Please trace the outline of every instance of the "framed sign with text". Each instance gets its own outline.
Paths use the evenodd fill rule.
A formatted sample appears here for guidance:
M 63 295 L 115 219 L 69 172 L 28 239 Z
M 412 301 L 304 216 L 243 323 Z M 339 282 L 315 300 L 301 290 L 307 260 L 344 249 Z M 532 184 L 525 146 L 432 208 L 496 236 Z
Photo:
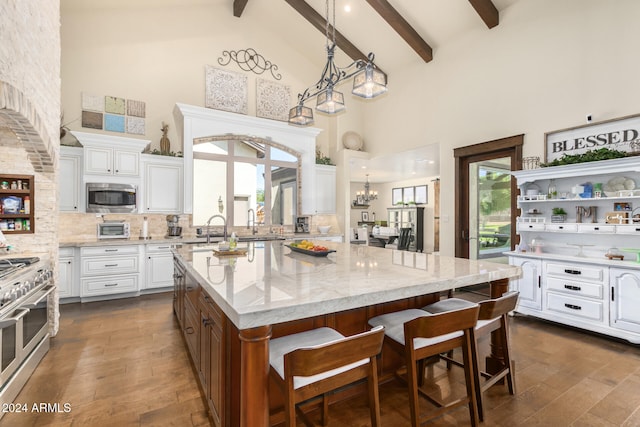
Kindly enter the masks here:
M 550 162 L 565 155 L 574 155 L 604 148 L 632 153 L 640 151 L 640 114 L 606 121 L 604 121 L 545 133 L 545 162 Z

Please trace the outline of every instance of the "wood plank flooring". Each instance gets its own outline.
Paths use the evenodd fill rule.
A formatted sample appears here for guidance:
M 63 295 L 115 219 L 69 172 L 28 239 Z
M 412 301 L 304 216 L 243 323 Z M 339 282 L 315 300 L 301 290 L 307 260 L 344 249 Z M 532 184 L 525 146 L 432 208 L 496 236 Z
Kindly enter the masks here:
M 172 312 L 172 295 L 168 293 L 121 300 L 61 306 L 60 332 L 52 341 L 51 349 L 15 401 L 27 404 L 30 410 L 25 413 L 7 413 L 0 421 L 0 426 L 209 426 L 209 420 L 185 347 Z M 485 394 L 486 426 L 640 426 L 640 347 L 517 315 L 511 321 L 511 336 L 516 367 L 517 396 L 509 395 L 505 386 L 495 386 Z M 400 381 L 395 380 L 380 386 L 383 426 L 409 426 L 407 390 Z M 330 408 L 330 426 L 369 426 L 369 415 L 365 397 L 338 403 Z M 438 364 L 428 369 L 429 391 L 446 399 L 463 391 L 462 369 L 448 371 Z M 431 423 L 435 426 L 465 426 L 469 424 L 467 411 L 462 408 Z M 32 404 L 44 402 L 72 405 L 69 413 L 32 412 Z M 426 412 L 431 406 L 421 399 L 421 409 Z M 481 350 L 488 353 L 488 341 L 482 341 Z

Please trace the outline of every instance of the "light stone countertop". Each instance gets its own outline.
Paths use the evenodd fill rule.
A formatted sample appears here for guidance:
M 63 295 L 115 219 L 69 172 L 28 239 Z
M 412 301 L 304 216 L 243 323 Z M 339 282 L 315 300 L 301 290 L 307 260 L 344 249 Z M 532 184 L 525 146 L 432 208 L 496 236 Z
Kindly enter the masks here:
M 237 247 L 249 250 L 246 256 L 215 256 L 212 251 L 217 245 L 186 245 L 172 251 L 237 327 L 243 329 L 300 319 L 447 290 L 453 288 L 502 279 L 519 277 L 522 269 L 511 265 L 469 260 L 439 255 L 401 251 L 344 243 L 322 242 L 324 246 L 337 251 L 325 257 L 319 257 L 293 252 L 283 244 L 291 242 L 274 241 L 245 243 Z
M 59 239 L 59 247 L 76 247 L 99 246 L 133 245 L 148 244 L 162 244 L 166 243 L 177 244 L 201 244 L 206 243 L 206 238 L 193 236 L 178 238 L 167 238 L 161 237 L 142 240 L 136 237 L 125 239 L 100 239 L 95 238 L 89 239 L 78 239 L 71 236 Z M 281 236 L 286 239 L 299 240 L 305 239 L 310 240 L 334 237 L 343 237 L 342 233 L 333 233 L 323 234 L 317 233 L 305 234 L 307 233 L 297 234 L 289 233 Z M 239 235 L 240 238 L 248 237 L 259 239 L 260 235 L 253 236 L 251 235 Z M 222 240 L 222 237 L 212 237 L 211 241 L 215 243 Z M 264 237 L 271 238 L 278 235 L 271 234 Z
M 512 251 L 504 252 L 503 255 L 543 260 L 549 260 L 559 262 L 575 262 L 585 264 L 600 265 L 610 267 L 616 267 L 634 269 L 640 270 L 640 262 L 637 262 L 637 258 L 634 253 L 618 249 L 619 253 L 624 255 L 624 260 L 615 259 L 611 260 L 605 257 L 599 258 L 571 255 L 547 252 L 538 253 L 532 252 L 522 252 Z

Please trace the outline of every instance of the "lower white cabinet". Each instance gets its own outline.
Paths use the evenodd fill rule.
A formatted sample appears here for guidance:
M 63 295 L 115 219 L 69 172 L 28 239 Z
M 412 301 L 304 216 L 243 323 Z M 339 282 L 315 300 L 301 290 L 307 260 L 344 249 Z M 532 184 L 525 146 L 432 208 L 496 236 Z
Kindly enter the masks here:
M 509 261 L 511 265 L 521 266 L 522 272 L 522 276 L 518 279 L 511 280 L 510 285 L 510 290 L 519 292 L 518 306 L 535 310 L 541 310 L 542 306 L 541 274 L 542 272 L 542 261 L 538 259 L 534 259 L 514 257 L 510 257 Z
M 58 277 L 57 281 L 58 295 L 60 299 L 75 297 L 79 297 L 78 276 L 76 271 L 77 263 L 75 258 L 76 250 L 72 247 L 59 248 L 58 261 Z
M 155 289 L 173 287 L 173 276 L 174 272 L 173 257 L 171 250 L 177 246 L 174 244 L 146 244 L 145 269 L 145 280 L 141 289 Z
M 640 334 L 640 271 L 627 269 L 615 268 L 610 268 L 610 275 L 611 297 L 611 309 L 610 316 L 611 326 L 617 329 L 628 331 Z
M 138 292 L 140 277 L 140 245 L 126 245 L 118 246 L 104 245 L 106 246 L 86 247 L 80 248 L 81 279 L 80 297 L 92 297 L 134 292 Z
M 510 289 L 520 291 L 517 312 L 607 335 L 624 339 L 640 345 L 640 270 L 635 263 L 625 262 L 629 268 L 624 268 L 614 261 L 601 261 L 595 260 L 589 262 L 555 255 L 531 255 L 525 256 L 509 252 L 509 264 L 522 266 L 522 278 L 510 282 Z

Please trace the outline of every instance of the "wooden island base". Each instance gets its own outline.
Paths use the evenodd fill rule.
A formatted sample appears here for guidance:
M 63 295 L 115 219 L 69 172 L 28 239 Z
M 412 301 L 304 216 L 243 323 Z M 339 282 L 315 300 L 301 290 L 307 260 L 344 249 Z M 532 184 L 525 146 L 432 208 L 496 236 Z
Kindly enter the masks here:
M 435 293 L 331 314 L 250 329 L 238 330 L 232 322 L 218 318 L 217 328 L 221 333 L 220 340 L 201 339 L 188 346 L 205 395 L 216 426 L 266 426 L 284 419 L 277 413 L 282 407 L 282 400 L 274 385 L 269 385 L 268 339 L 325 326 L 331 327 L 346 335 L 352 335 L 369 329 L 368 319 L 386 313 L 412 308 L 419 308 L 439 300 L 439 294 Z M 212 334 L 207 331 L 212 323 L 207 310 L 212 310 L 212 301 L 200 287 L 189 287 L 185 293 L 188 300 L 196 297 L 193 292 L 202 294 L 196 300 L 207 307 L 198 307 L 200 321 L 198 326 L 203 331 L 194 331 L 195 324 L 184 327 L 187 344 L 194 333 L 207 338 Z M 385 346 L 379 364 L 381 382 L 388 381 L 404 363 L 400 356 Z M 491 356 L 487 360 L 489 369 L 502 366 L 502 348 L 497 336 L 492 336 Z M 502 295 L 508 288 L 508 279 L 491 282 L 491 297 Z M 358 392 L 365 392 L 366 387 L 354 387 L 340 394 L 332 395 L 331 402 L 337 401 Z M 176 310 L 194 308 L 187 304 L 176 302 Z M 216 318 L 223 312 L 214 308 Z M 190 314 L 182 313 L 182 317 L 188 319 Z M 270 412 L 276 413 L 271 419 Z M 181 315 L 175 311 L 180 320 Z

